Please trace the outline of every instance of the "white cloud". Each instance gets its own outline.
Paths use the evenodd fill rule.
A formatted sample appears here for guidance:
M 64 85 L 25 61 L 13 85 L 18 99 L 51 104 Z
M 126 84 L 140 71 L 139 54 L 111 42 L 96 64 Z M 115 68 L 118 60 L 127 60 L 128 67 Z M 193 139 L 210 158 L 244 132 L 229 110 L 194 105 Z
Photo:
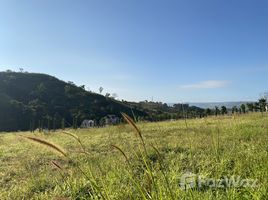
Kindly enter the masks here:
M 220 80 L 209 80 L 200 82 L 194 84 L 182 85 L 181 88 L 186 89 L 209 89 L 222 88 L 228 86 L 230 83 L 230 81 Z

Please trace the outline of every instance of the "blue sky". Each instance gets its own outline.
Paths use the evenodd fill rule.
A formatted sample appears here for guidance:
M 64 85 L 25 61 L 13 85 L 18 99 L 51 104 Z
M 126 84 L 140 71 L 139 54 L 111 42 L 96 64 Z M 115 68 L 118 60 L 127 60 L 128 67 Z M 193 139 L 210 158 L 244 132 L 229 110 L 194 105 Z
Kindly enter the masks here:
M 66 81 L 72 81 L 79 85 L 85 85 L 96 92 L 100 86 L 104 87 L 104 92 L 117 93 L 120 99 L 133 100 L 137 101 L 154 99 L 155 101 L 176 102 L 234 101 L 245 100 L 256 100 L 262 92 L 268 91 L 268 1 L 250 0 L 195 0 L 105 0 L 64 1 L 60 0 L 16 0 L 0 0 L 0 71 L 8 69 L 17 70 L 21 67 L 30 72 L 38 72 L 47 73 Z

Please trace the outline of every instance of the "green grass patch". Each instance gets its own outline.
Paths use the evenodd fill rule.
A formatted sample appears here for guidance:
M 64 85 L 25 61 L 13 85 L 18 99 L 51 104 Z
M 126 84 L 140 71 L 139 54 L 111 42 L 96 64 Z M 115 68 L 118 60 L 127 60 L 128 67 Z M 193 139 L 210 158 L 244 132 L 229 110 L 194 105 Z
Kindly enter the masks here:
M 187 120 L 188 128 L 183 121 L 176 121 L 153 123 L 138 123 L 135 128 L 132 123 L 99 129 L 65 130 L 75 135 L 65 134 L 60 131 L 52 132 L 47 134 L 39 133 L 32 134 L 27 132 L 19 133 L 6 133 L 0 134 L 0 199 L 91 199 L 225 199 L 268 199 L 268 175 L 268 115 L 254 114 Z M 19 135 L 37 138 L 55 145 L 66 152 L 66 157 L 50 146 L 30 140 Z M 228 186 L 228 182 L 233 176 L 236 180 L 240 180 L 241 186 Z M 185 174 L 191 174 L 194 178 L 184 186 L 182 181 Z M 252 187 L 241 183 L 246 179 L 257 180 L 256 185 Z M 221 180 L 224 187 L 217 187 L 213 184 L 213 180 Z M 198 177 L 208 181 L 198 186 Z

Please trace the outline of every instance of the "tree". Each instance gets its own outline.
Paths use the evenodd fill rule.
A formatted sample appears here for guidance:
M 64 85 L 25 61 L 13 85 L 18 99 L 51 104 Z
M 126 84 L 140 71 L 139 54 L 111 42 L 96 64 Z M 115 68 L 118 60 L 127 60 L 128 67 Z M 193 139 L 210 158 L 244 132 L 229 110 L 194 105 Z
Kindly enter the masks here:
M 63 117 L 61 121 L 61 127 L 63 131 L 65 128 L 65 119 Z
M 81 89 L 85 90 L 85 85 L 81 85 L 80 88 L 83 88 Z
M 255 102 L 253 107 L 255 112 L 258 112 L 260 109 L 259 102 Z
M 219 108 L 216 106 L 215 107 L 215 115 L 217 116 L 220 112 Z
M 259 107 L 261 112 L 265 112 L 266 110 L 267 103 L 267 99 L 263 97 L 259 99 Z
M 233 106 L 232 109 L 232 114 L 239 112 L 238 111 L 238 110 L 237 106 Z
M 254 110 L 254 104 L 252 103 L 247 103 L 247 107 L 250 112 L 253 112 Z
M 241 111 L 245 114 L 246 112 L 246 108 L 245 104 L 241 104 L 240 109 L 241 107 Z
M 222 106 L 221 109 L 221 113 L 222 115 L 227 114 L 227 110 L 226 106 Z
M 101 94 L 103 92 L 104 88 L 102 87 L 99 88 L 99 93 Z
M 45 94 L 47 89 L 44 84 L 45 83 L 40 83 L 37 87 L 36 92 L 35 90 L 37 97 L 42 98 Z
M 211 115 L 211 113 L 212 113 L 210 108 L 208 108 L 205 110 L 205 114 L 208 115 L 206 116 Z
M 51 122 L 50 124 L 51 120 L 51 118 L 48 114 L 46 117 L 47 123 L 47 129 L 49 132 L 51 127 L 50 126 Z

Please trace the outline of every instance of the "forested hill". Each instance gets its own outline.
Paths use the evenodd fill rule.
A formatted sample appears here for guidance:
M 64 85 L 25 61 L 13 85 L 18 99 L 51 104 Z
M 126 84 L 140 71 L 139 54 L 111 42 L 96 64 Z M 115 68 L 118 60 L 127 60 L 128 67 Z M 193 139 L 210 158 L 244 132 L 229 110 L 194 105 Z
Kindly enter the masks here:
M 137 102 L 118 101 L 112 98 L 95 93 L 86 91 L 84 86 L 77 86 L 71 82 L 67 83 L 56 78 L 45 74 L 5 71 L 7 72 L 0 72 L 0 131 L 11 131 L 35 129 L 39 127 L 53 129 L 72 126 L 75 127 L 79 126 L 84 119 L 90 119 L 94 120 L 98 123 L 107 115 L 112 114 L 120 117 L 122 111 L 139 119 L 143 119 L 151 121 L 158 121 L 170 119 L 179 119 L 185 117 L 185 112 L 189 118 L 204 116 L 204 109 L 184 104 L 175 104 L 172 106 L 159 102 L 150 102 L 146 101 L 135 103 Z
M 132 113 L 130 106 L 119 101 L 94 93 L 86 91 L 83 86 L 79 87 L 70 82 L 67 83 L 56 78 L 45 74 L 10 72 L 0 72 L 0 131 L 30 130 L 28 128 L 36 128 L 41 125 L 44 127 L 58 128 L 65 124 L 66 127 L 75 124 L 79 125 L 83 119 L 92 119 L 99 120 L 109 114 L 114 114 L 120 117 L 120 112 Z M 143 112 L 142 110 L 133 108 L 133 112 L 138 116 L 147 116 L 147 113 Z

